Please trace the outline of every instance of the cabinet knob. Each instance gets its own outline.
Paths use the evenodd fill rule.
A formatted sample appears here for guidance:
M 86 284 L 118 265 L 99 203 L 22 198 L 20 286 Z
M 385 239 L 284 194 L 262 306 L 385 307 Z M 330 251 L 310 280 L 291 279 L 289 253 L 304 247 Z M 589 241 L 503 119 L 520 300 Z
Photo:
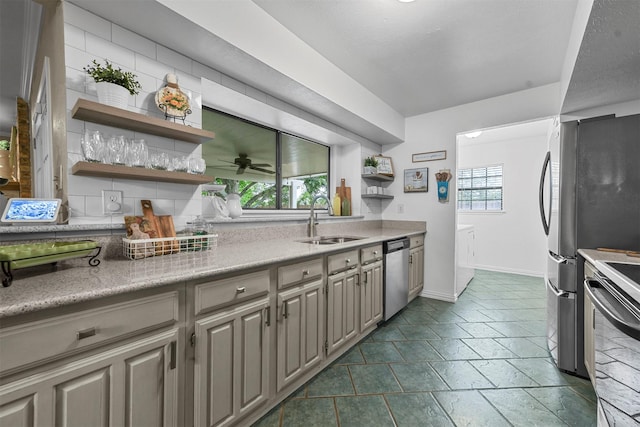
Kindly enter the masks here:
M 238 294 L 243 293 L 246 291 L 246 287 L 238 287 L 236 290 L 236 291 Z
M 306 269 L 302 271 L 302 275 L 304 276 L 308 276 L 310 273 L 311 272 L 307 269 Z
M 346 264 L 348 264 L 352 261 L 349 259 L 347 259 L 345 260 Z
M 377 249 L 376 251 L 375 249 L 373 252 L 373 255 L 377 255 L 378 253 Z

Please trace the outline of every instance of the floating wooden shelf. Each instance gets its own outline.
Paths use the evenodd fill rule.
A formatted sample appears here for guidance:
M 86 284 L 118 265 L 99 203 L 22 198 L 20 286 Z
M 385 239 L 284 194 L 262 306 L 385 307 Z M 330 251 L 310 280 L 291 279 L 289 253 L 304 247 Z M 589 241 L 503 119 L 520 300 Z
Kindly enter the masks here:
M 367 179 L 369 179 L 377 181 L 393 181 L 395 177 L 391 176 L 375 174 L 361 174 L 362 178 Z
M 134 179 L 148 181 L 169 182 L 196 185 L 213 182 L 215 178 L 210 176 L 191 174 L 184 172 L 180 172 L 142 168 L 86 162 L 77 162 L 72 168 L 72 174 L 80 176 L 94 176 L 112 178 Z
M 364 199 L 368 198 L 369 199 L 392 199 L 395 197 L 390 195 L 374 194 L 363 194 L 360 196 Z
M 215 138 L 215 133 L 210 131 L 195 128 L 181 124 L 110 106 L 85 99 L 78 99 L 72 110 L 72 117 L 76 119 L 92 122 L 159 136 L 199 144 Z

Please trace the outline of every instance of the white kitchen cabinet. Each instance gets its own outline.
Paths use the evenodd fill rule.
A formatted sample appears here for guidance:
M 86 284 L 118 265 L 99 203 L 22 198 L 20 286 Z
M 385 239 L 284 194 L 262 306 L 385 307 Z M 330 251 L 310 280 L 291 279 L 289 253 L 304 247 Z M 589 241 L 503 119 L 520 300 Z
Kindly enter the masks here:
M 456 295 L 460 296 L 468 284 L 473 279 L 475 272 L 475 230 L 473 226 L 469 225 L 459 225 L 456 236 Z
M 409 301 L 415 299 L 421 292 L 424 286 L 424 236 L 414 236 L 410 238 L 409 265 Z
M 383 266 L 382 259 L 362 266 L 361 269 L 360 294 L 360 332 L 364 331 L 368 328 L 378 323 L 383 317 Z
M 194 366 L 194 423 L 195 427 L 236 425 L 241 418 L 269 399 L 269 379 L 270 315 L 269 298 L 263 297 L 255 301 L 235 305 L 210 316 L 197 320 L 195 324 L 194 343 L 196 347 Z
M 295 381 L 300 376 L 319 364 L 323 359 L 324 327 L 324 309 L 323 280 L 316 280 L 303 285 L 279 293 L 278 298 L 277 353 L 277 387 L 278 391 Z
M 358 250 L 355 250 L 328 256 L 327 260 L 329 275 L 327 279 L 326 342 L 326 351 L 328 356 L 348 343 L 358 335 L 359 319 L 359 295 L 357 288 L 359 281 L 359 265 Z
M 181 399 L 177 370 L 179 354 L 177 348 L 179 329 L 175 328 L 121 346 L 110 348 L 97 354 L 57 365 L 49 370 L 34 370 L 33 374 L 0 386 L 0 426 L 50 426 L 73 427 L 124 425 L 135 426 L 180 426 L 178 406 Z

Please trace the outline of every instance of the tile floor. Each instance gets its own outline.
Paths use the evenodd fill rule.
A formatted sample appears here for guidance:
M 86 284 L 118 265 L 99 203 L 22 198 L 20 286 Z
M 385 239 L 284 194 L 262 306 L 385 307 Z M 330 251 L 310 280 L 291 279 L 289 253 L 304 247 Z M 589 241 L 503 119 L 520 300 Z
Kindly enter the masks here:
M 255 424 L 256 427 L 275 426 L 342 426 L 421 426 L 596 426 L 596 398 L 589 381 L 558 372 L 545 347 L 545 292 L 543 279 L 477 270 L 475 277 L 455 304 L 424 298 L 415 299 L 407 308 L 378 329 Z

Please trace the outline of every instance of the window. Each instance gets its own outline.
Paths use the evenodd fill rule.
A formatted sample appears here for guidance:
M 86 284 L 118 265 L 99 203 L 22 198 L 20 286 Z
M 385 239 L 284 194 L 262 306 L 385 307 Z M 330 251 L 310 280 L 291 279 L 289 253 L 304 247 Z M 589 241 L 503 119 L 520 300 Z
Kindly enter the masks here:
M 216 183 L 227 185 L 225 193 L 235 192 L 240 194 L 243 209 L 308 209 L 314 196 L 322 194 L 328 197 L 329 168 L 330 148 L 312 141 L 204 107 L 202 128 L 216 132 L 216 138 L 203 144 L 202 154 L 207 166 L 207 174 L 216 177 Z M 317 207 L 322 207 L 324 202 L 319 202 Z
M 458 169 L 458 176 L 457 188 L 458 195 L 458 210 L 475 211 L 501 211 L 503 208 L 503 165 L 492 166 L 464 169 Z

